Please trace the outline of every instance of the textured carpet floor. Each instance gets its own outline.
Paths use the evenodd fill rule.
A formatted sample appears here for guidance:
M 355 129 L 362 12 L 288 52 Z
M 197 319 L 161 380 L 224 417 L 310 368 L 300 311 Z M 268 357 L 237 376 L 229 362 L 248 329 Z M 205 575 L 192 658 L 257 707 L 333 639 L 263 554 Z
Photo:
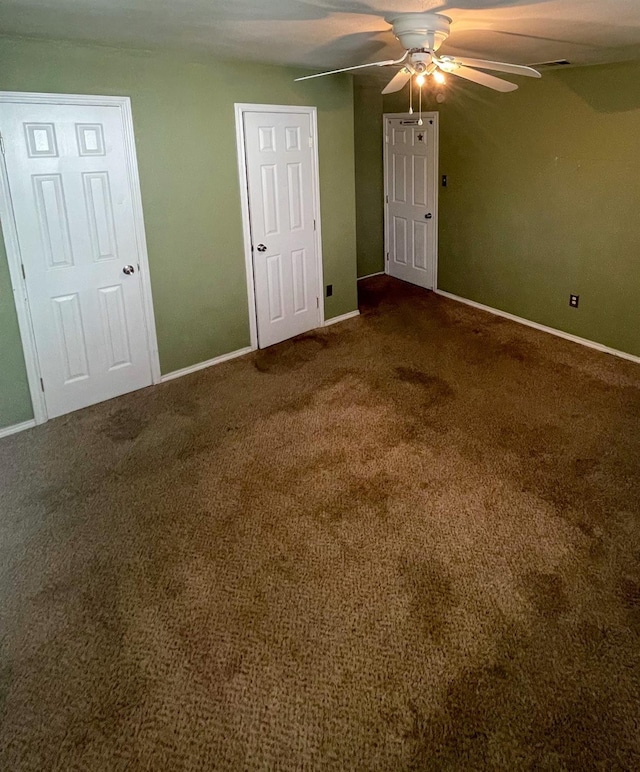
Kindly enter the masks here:
M 0 442 L 1 506 L 0 769 L 5 770 L 301 770 L 640 769 L 640 368 L 384 278 L 364 284 L 361 317 L 244 358 L 89 409 Z

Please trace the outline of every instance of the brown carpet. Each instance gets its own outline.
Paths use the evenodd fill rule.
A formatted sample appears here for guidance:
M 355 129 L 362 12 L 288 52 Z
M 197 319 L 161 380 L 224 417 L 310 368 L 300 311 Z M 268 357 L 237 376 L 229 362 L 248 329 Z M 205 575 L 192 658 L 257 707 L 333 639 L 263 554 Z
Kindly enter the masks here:
M 77 413 L 0 442 L 1 508 L 0 769 L 5 770 L 543 770 L 640 769 L 640 368 L 384 278 L 365 283 L 361 317 L 212 369 Z

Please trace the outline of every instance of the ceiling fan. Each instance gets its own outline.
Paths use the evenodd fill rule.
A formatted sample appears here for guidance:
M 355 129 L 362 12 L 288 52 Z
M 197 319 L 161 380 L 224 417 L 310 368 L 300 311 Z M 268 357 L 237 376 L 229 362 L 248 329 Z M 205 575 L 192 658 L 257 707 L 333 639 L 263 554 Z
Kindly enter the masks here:
M 451 19 L 441 14 L 428 12 L 396 14 L 385 19 L 392 27 L 393 33 L 406 50 L 403 56 L 396 60 L 388 60 L 349 67 L 297 78 L 298 81 L 369 67 L 401 66 L 400 70 L 382 91 L 385 95 L 401 90 L 415 75 L 418 86 L 424 85 L 426 77 L 432 76 L 437 83 L 444 83 L 446 74 L 454 75 L 501 92 L 509 92 L 517 89 L 518 85 L 481 71 L 488 70 L 517 75 L 540 78 L 540 73 L 531 67 L 520 65 L 463 57 L 437 56 L 436 52 L 448 37 L 450 32 Z

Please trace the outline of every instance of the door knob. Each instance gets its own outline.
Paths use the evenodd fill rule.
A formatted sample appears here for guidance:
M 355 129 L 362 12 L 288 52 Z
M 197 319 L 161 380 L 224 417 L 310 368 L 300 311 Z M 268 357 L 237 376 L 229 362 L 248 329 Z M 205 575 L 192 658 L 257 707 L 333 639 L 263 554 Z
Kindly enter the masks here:
M 433 216 L 432 213 L 429 213 L 425 214 L 425 219 L 432 219 Z
M 127 275 L 129 275 L 133 274 L 135 269 L 132 265 L 128 265 L 123 268 L 123 273 Z
M 261 252 L 265 252 L 267 249 L 267 247 L 263 244 L 259 244 L 257 247 L 257 251 Z

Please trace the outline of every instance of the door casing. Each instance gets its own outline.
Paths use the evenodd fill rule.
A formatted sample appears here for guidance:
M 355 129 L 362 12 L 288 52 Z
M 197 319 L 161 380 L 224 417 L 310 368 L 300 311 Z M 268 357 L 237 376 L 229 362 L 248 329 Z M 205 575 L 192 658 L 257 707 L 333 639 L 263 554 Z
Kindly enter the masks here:
M 433 170 L 434 182 L 434 214 L 435 246 L 430 268 L 431 280 L 433 291 L 437 290 L 438 274 L 438 244 L 439 204 L 439 112 L 422 112 L 422 120 L 434 120 L 435 152 L 435 165 Z M 388 131 L 387 122 L 391 119 L 417 120 L 417 113 L 384 113 L 383 118 L 383 164 L 384 186 L 384 273 L 389 275 L 389 263 L 388 259 L 389 247 L 389 209 L 388 204 L 389 186 L 388 163 Z
M 125 157 L 128 173 L 141 277 L 141 288 L 147 340 L 153 384 L 160 383 L 160 366 L 150 281 L 147 249 L 130 99 L 129 97 L 7 92 L 2 91 L 0 95 L 0 117 L 3 103 L 23 103 L 49 105 L 73 105 L 118 107 L 121 113 L 125 140 Z M 22 272 L 22 261 L 11 199 L 8 175 L 3 152 L 0 156 L 0 216 L 24 356 L 35 423 L 40 424 L 48 420 L 45 398 L 41 386 L 41 377 L 25 279 Z
M 236 141 L 237 147 L 245 260 L 251 350 L 258 349 L 258 336 L 256 302 L 250 220 L 249 193 L 248 186 L 244 124 L 244 114 L 248 112 L 279 113 L 304 113 L 309 115 L 313 142 L 313 195 L 314 217 L 316 221 L 315 242 L 318 281 L 317 296 L 320 300 L 319 309 L 319 327 L 325 324 L 324 309 L 324 291 L 320 208 L 318 138 L 317 123 L 317 111 L 315 107 L 291 105 L 273 105 L 242 103 L 235 103 Z

